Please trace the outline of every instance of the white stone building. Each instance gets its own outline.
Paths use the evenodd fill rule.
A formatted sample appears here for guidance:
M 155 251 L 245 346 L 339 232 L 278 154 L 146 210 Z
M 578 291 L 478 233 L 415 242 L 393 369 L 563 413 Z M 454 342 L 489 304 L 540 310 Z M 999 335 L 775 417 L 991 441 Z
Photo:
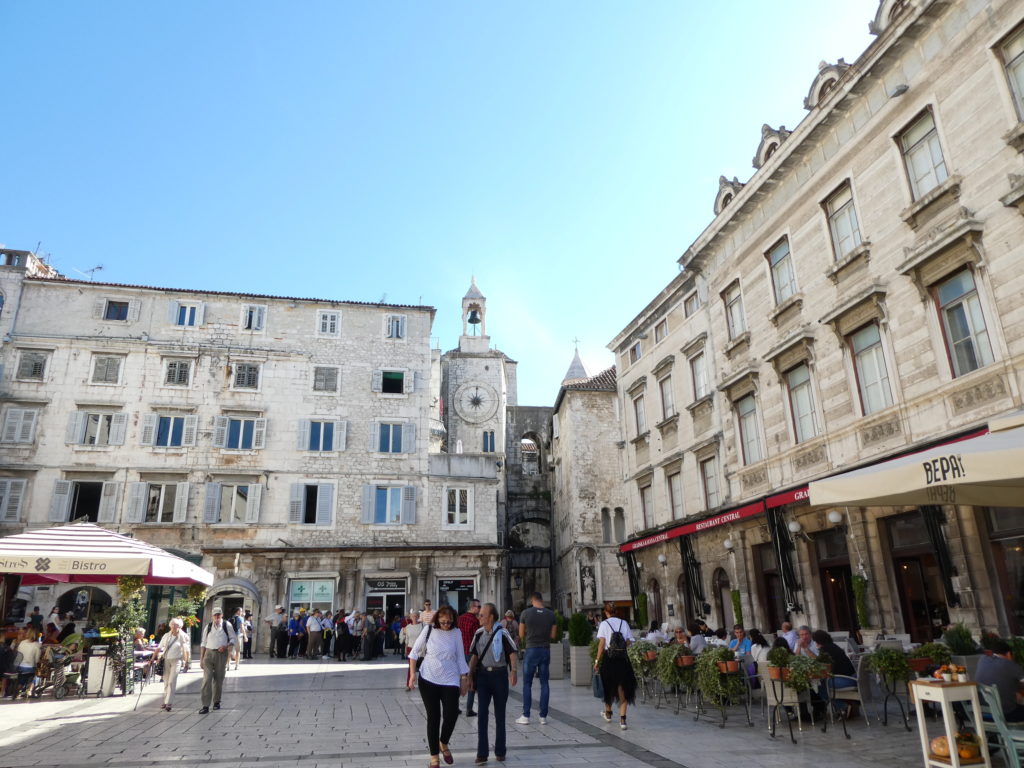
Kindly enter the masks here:
M 440 354 L 429 345 L 434 308 L 170 289 L 76 281 L 34 274 L 35 257 L 0 268 L 0 288 L 7 302 L 0 318 L 3 374 L 0 384 L 0 533 L 87 519 L 188 556 L 216 574 L 211 600 L 252 609 L 258 620 L 279 603 L 291 607 L 408 610 L 429 596 L 438 604 L 461 590 L 491 600 L 501 595 L 504 564 L 498 538 L 496 465 L 480 457 L 441 455 Z M 56 588 L 33 596 L 36 603 L 61 603 L 81 598 Z M 88 597 L 103 603 L 109 595 L 95 588 Z M 166 588 L 154 601 L 172 597 Z
M 665 619 L 670 602 L 727 627 L 739 609 L 747 625 L 775 631 L 784 618 L 834 630 L 895 630 L 918 642 L 930 639 L 950 620 L 1018 634 L 1024 632 L 1022 593 L 1024 517 L 1020 509 L 963 506 L 808 509 L 807 482 L 981 432 L 1022 406 L 1024 254 L 1024 9 L 1010 0 L 949 3 L 938 0 L 883 0 L 870 27 L 877 39 L 852 63 L 822 64 L 804 103 L 809 113 L 794 130 L 763 128 L 749 181 L 721 178 L 712 221 L 679 260 L 683 271 L 613 339 L 627 442 L 631 574 L 634 590 L 647 594 L 651 619 Z

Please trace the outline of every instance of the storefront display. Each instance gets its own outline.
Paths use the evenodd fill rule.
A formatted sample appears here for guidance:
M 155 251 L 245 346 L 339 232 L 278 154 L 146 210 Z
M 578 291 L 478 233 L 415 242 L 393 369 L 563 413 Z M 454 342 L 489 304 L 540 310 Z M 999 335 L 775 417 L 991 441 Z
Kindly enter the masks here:
M 438 605 L 450 605 L 460 614 L 466 611 L 470 600 L 476 596 L 475 578 L 447 578 L 438 580 Z
M 382 611 L 389 624 L 394 618 L 403 616 L 406 612 L 407 592 L 408 579 L 403 578 L 372 578 L 366 580 L 366 590 L 365 609 L 367 613 Z
M 308 580 L 292 579 L 289 584 L 289 612 L 293 613 L 303 608 L 308 612 L 317 609 L 322 611 L 333 610 L 335 583 L 333 579 L 324 579 Z

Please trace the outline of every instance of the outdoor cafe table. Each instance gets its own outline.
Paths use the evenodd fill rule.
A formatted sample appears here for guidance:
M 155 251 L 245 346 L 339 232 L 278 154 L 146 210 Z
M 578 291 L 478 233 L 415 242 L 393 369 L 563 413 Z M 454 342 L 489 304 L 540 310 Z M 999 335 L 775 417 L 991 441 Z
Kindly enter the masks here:
M 939 704 L 941 710 L 945 735 L 950 749 L 950 757 L 935 755 L 931 751 L 925 718 L 921 714 L 922 708 L 918 706 L 918 727 L 923 758 L 925 767 L 938 766 L 952 766 L 956 768 L 967 765 L 981 765 L 991 768 L 991 761 L 983 723 L 977 683 L 972 681 L 964 682 L 947 682 L 935 680 L 920 679 L 910 681 L 911 694 L 916 701 L 929 701 Z M 956 702 L 967 702 L 971 704 L 975 732 L 980 738 L 981 755 L 974 758 L 961 758 L 958 753 L 956 739 L 956 720 L 952 705 Z

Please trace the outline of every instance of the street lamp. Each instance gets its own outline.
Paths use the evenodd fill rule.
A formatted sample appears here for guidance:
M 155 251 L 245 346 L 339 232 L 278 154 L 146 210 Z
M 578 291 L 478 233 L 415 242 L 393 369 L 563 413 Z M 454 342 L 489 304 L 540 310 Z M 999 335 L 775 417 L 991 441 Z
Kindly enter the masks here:
M 657 559 L 660 565 L 666 568 L 668 561 L 667 556 L 663 553 L 658 555 Z
M 622 571 L 627 571 L 627 556 L 621 552 L 616 552 L 616 559 Z

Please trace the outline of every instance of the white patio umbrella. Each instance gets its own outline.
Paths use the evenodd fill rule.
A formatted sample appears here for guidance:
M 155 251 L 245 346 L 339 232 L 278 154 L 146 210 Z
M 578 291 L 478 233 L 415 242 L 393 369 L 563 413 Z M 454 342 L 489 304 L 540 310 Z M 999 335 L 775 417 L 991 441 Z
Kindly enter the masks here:
M 61 582 L 99 584 L 114 583 L 120 575 L 144 576 L 144 584 L 182 586 L 194 584 L 212 585 L 214 579 L 213 574 L 188 561 L 143 541 L 113 532 L 90 523 L 78 523 L 70 525 L 29 531 L 0 539 L 0 573 L 21 574 L 24 586 Z
M 1017 419 L 1008 419 L 1000 423 L 994 422 L 989 426 L 994 429 L 1005 424 L 1012 427 L 940 446 L 809 483 L 809 498 L 811 506 L 876 506 L 961 504 L 991 506 L 1024 506 L 1024 430 Z

